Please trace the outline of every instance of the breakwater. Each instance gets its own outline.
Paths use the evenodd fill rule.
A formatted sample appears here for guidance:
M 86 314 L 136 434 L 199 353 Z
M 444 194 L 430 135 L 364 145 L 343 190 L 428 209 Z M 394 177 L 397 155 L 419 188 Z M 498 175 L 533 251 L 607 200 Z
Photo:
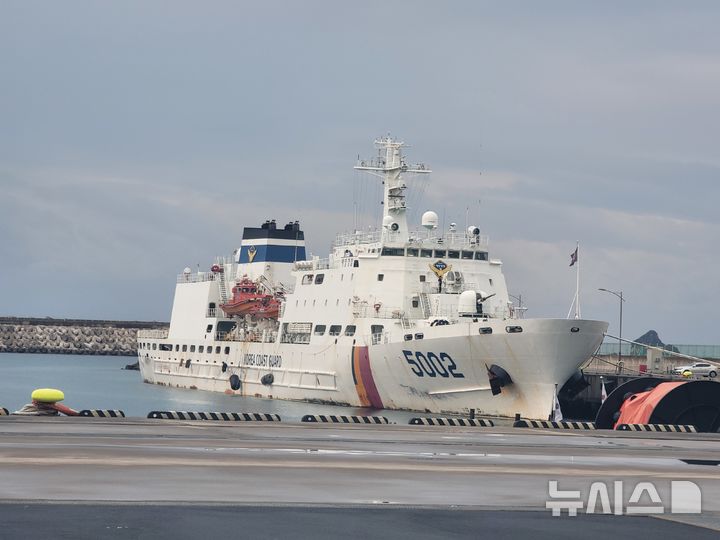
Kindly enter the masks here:
M 137 331 L 141 329 L 161 329 L 168 328 L 168 323 L 160 322 L 92 320 L 39 318 L 0 317 L 0 352 L 31 353 L 77 354 L 135 356 L 137 352 Z

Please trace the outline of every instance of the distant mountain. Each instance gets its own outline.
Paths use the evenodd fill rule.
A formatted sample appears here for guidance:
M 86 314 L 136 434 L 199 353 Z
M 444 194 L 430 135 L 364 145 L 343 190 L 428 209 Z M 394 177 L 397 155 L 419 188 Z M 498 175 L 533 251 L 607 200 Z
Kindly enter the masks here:
M 659 337 L 655 330 L 650 330 L 638 338 L 634 340 L 635 342 L 656 347 L 663 348 L 666 346 Z
M 661 348 L 665 350 L 675 352 L 679 352 L 677 348 L 671 345 L 664 344 L 655 330 L 650 330 L 638 338 L 634 340 L 635 342 L 655 347 Z

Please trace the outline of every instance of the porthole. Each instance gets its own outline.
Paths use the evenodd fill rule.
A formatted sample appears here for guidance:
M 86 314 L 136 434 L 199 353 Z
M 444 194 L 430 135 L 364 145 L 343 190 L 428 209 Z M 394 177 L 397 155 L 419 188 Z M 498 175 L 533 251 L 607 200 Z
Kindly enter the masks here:
M 572 327 L 570 331 L 573 333 L 576 333 L 580 331 L 580 328 L 578 327 Z
M 506 332 L 509 333 L 521 333 L 523 330 L 521 326 L 507 326 L 506 328 Z

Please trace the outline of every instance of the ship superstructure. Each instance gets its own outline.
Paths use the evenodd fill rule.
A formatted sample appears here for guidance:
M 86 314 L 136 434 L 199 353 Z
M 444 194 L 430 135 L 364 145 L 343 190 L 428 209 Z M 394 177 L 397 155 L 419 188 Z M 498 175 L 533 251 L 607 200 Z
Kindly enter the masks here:
M 440 229 L 435 212 L 424 212 L 419 230 L 408 229 L 405 178 L 430 172 L 429 167 L 405 163 L 402 143 L 387 137 L 375 141 L 380 153 L 376 159 L 359 162 L 355 168 L 382 177 L 384 191 L 382 224 L 378 229 L 339 234 L 328 258 L 306 258 L 304 236 L 297 221 L 280 227 L 270 220 L 258 228 L 245 228 L 242 243 L 233 258 L 218 259 L 208 272 L 185 272 L 178 277 L 169 332 L 144 332 L 139 334 L 140 369 L 146 382 L 244 395 L 360 406 L 462 413 L 472 409 L 484 414 L 548 418 L 557 392 L 598 347 L 608 326 L 606 322 L 578 319 L 525 319 L 509 298 L 500 260 L 489 257 L 488 238 L 476 227 Z

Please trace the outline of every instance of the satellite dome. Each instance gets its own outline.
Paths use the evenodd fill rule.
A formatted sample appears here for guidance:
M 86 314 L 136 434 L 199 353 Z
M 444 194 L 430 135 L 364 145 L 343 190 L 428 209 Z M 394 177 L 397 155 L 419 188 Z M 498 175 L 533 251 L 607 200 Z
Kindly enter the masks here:
M 431 211 L 427 211 L 422 215 L 421 222 L 423 227 L 429 230 L 436 229 L 438 225 L 438 220 L 439 222 L 438 216 L 435 212 Z
M 468 235 L 473 236 L 477 236 L 480 234 L 480 230 L 478 227 L 474 226 L 470 226 L 469 228 L 468 226 Z

